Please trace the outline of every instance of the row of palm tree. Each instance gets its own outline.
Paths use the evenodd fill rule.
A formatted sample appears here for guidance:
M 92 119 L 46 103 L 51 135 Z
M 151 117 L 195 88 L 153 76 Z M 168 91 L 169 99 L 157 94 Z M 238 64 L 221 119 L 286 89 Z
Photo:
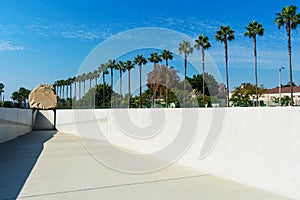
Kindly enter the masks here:
M 70 87 L 70 98 L 72 98 L 72 83 L 74 83 L 76 92 L 76 82 L 79 86 L 79 99 L 82 97 L 81 92 L 81 83 L 83 83 L 83 90 L 86 94 L 86 89 L 85 84 L 88 79 L 90 83 L 90 89 L 92 86 L 92 80 L 95 80 L 96 87 L 98 85 L 97 81 L 101 73 L 102 75 L 103 84 L 105 84 L 105 75 L 109 74 L 108 68 L 110 69 L 111 81 L 111 86 L 113 89 L 113 71 L 117 69 L 120 73 L 120 95 L 122 98 L 122 74 L 128 70 L 128 106 L 130 106 L 131 91 L 130 88 L 130 72 L 137 64 L 139 67 L 139 78 L 140 85 L 139 92 L 140 97 L 139 106 L 142 107 L 142 66 L 149 62 L 153 63 L 155 73 L 158 64 L 164 60 L 167 67 L 169 66 L 169 60 L 173 60 L 173 53 L 167 50 L 163 50 L 160 54 L 156 52 L 151 53 L 148 59 L 140 55 L 136 56 L 133 61 L 129 60 L 125 61 L 108 60 L 107 62 L 100 65 L 98 69 L 92 72 L 82 74 L 74 78 L 67 79 L 66 81 L 62 80 L 56 82 L 56 85 L 60 90 L 61 97 L 64 92 L 65 85 L 67 88 L 67 95 Z M 292 69 L 291 46 L 291 30 L 296 29 L 298 24 L 300 24 L 300 14 L 296 14 L 297 6 L 288 6 L 283 8 L 282 7 L 282 12 L 277 14 L 275 21 L 279 29 L 284 25 L 286 28 L 288 40 L 288 50 L 290 71 L 291 105 L 293 105 L 293 84 Z M 190 42 L 185 40 L 178 47 L 179 54 L 183 54 L 184 58 L 184 79 L 183 81 L 184 85 L 183 89 L 185 94 L 186 87 L 187 61 L 189 55 L 193 53 L 194 48 L 201 51 L 202 57 L 203 94 L 203 100 L 205 93 L 204 95 L 205 82 L 204 78 L 205 70 L 205 50 L 209 49 L 211 45 L 207 36 L 201 33 L 196 40 L 193 48 Z M 235 39 L 234 32 L 230 26 L 221 26 L 215 35 L 215 39 L 224 44 L 225 54 L 226 80 L 226 99 L 227 105 L 229 108 L 229 85 L 228 62 L 228 43 L 234 39 Z M 253 38 L 254 50 L 254 68 L 256 92 L 256 106 L 258 106 L 258 84 L 257 61 L 257 36 L 263 36 L 264 32 L 264 29 L 262 25 L 256 21 L 251 21 L 246 28 L 245 37 Z M 152 86 L 152 106 L 154 106 L 154 100 L 156 97 L 156 81 L 153 79 Z M 168 107 L 168 76 L 166 73 L 166 104 Z M 185 107 L 185 99 L 182 100 Z M 102 93 L 106 93 L 104 89 Z

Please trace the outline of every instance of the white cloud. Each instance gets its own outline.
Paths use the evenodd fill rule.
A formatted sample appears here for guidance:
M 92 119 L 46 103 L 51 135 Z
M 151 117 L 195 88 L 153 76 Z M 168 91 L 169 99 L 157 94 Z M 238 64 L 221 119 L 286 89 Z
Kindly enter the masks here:
M 14 43 L 10 41 L 0 40 L 0 52 L 7 51 L 20 51 L 24 50 L 24 47 L 18 45 L 12 44 Z

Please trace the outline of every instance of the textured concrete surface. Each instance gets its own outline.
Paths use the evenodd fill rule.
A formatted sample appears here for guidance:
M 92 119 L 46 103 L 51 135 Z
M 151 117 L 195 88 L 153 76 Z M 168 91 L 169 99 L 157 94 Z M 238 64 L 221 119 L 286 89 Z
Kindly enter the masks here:
M 207 173 L 202 173 L 179 165 L 175 165 L 153 173 L 138 175 L 119 172 L 103 165 L 86 151 L 79 137 L 59 132 L 49 131 L 41 131 L 31 133 L 0 145 L 0 199 L 103 199 L 107 200 L 112 199 L 120 199 L 124 200 L 141 199 L 147 200 L 160 199 L 207 199 L 211 200 L 218 199 L 241 199 L 245 200 L 250 199 L 267 200 L 288 199 L 281 196 L 267 192 L 231 181 L 226 180 Z M 100 142 L 94 143 L 110 156 L 114 156 L 113 152 L 109 152 L 105 144 Z M 156 158 L 147 157 L 144 162 L 159 162 Z

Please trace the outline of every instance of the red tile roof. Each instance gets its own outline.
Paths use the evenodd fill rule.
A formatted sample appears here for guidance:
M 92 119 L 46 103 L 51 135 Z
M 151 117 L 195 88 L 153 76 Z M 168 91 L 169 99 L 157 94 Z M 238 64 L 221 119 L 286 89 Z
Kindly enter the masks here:
M 266 94 L 278 94 L 279 92 L 279 88 L 277 87 L 278 88 L 267 89 L 265 93 Z M 290 93 L 290 87 L 282 87 L 281 89 L 281 93 Z M 293 89 L 294 93 L 300 93 L 300 86 L 294 86 Z

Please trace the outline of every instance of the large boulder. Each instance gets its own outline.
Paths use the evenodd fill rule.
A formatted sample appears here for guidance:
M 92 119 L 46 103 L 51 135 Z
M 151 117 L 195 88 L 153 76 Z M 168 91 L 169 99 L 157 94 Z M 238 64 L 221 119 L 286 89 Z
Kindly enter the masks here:
M 53 85 L 38 85 L 29 95 L 29 102 L 30 108 L 35 109 L 43 109 L 41 110 L 53 109 L 57 108 L 58 104 L 58 96 L 57 96 L 54 88 Z

